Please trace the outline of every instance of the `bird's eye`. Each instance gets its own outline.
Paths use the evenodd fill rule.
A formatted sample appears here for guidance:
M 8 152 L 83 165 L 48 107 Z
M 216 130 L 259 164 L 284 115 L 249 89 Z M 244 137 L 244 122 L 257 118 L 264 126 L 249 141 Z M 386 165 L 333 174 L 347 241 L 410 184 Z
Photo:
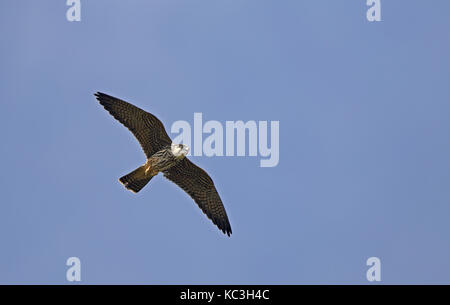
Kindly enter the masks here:
M 178 145 L 179 148 L 183 148 L 183 145 L 181 144 Z

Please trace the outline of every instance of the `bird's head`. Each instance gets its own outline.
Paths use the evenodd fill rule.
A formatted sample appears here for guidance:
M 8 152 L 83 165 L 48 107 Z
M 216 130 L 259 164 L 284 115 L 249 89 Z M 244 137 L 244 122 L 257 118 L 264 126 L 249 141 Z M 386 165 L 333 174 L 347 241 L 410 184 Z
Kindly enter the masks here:
M 171 147 L 171 151 L 174 156 L 178 158 L 182 158 L 186 156 L 187 155 L 189 151 L 189 147 L 187 145 L 179 144 L 172 144 Z

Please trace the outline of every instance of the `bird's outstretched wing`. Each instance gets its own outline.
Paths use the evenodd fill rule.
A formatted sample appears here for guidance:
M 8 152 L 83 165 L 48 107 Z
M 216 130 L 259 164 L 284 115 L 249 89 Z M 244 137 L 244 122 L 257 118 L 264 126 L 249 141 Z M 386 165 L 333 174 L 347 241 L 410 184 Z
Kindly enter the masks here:
M 94 94 L 99 102 L 111 115 L 125 126 L 132 132 L 139 142 L 147 157 L 149 157 L 159 150 L 168 145 L 172 142 L 160 120 L 153 115 L 131 104 L 119 99 L 100 92 Z
M 169 169 L 163 172 L 165 177 L 175 183 L 190 195 L 202 210 L 222 232 L 229 236 L 232 232 L 231 228 L 225 209 L 218 193 L 210 176 L 202 169 L 194 164 L 186 158 L 184 159 Z

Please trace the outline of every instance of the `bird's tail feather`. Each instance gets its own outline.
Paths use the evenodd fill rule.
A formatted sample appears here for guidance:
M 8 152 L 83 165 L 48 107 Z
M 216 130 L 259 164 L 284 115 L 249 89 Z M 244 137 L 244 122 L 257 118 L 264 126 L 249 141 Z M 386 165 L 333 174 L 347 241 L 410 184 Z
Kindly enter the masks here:
M 146 170 L 145 165 L 143 165 L 130 173 L 120 178 L 119 179 L 119 183 L 120 182 L 129 190 L 135 193 L 139 192 L 154 176 L 149 174 L 146 174 Z

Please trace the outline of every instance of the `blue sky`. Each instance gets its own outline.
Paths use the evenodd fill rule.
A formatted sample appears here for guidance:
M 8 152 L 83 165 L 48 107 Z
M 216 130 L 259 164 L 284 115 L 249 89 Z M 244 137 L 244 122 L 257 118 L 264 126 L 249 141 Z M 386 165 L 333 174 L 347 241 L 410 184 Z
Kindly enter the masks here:
M 0 182 L 0 283 L 66 284 L 67 257 L 79 256 L 82 266 L 82 284 L 367 284 L 366 259 L 380 257 L 383 283 L 449 283 L 450 181 L 450 18 L 450 2 L 446 1 L 382 1 L 382 22 L 369 23 L 366 19 L 366 1 L 306 0 L 232 0 L 82 1 L 81 22 L 67 22 L 65 1 L 4 1 L 0 5 L 0 102 L 1 169 Z M 92 93 L 100 91 L 121 97 L 157 115 L 168 129 L 177 120 L 193 121 L 193 112 L 202 112 L 204 120 L 280 121 L 280 163 L 274 168 L 261 168 L 257 157 L 194 157 L 190 158 L 210 173 L 226 206 L 234 234 L 229 239 L 218 231 L 185 193 L 159 175 L 138 196 L 124 189 L 116 180 L 143 163 L 145 158 L 135 138 L 99 106 Z

